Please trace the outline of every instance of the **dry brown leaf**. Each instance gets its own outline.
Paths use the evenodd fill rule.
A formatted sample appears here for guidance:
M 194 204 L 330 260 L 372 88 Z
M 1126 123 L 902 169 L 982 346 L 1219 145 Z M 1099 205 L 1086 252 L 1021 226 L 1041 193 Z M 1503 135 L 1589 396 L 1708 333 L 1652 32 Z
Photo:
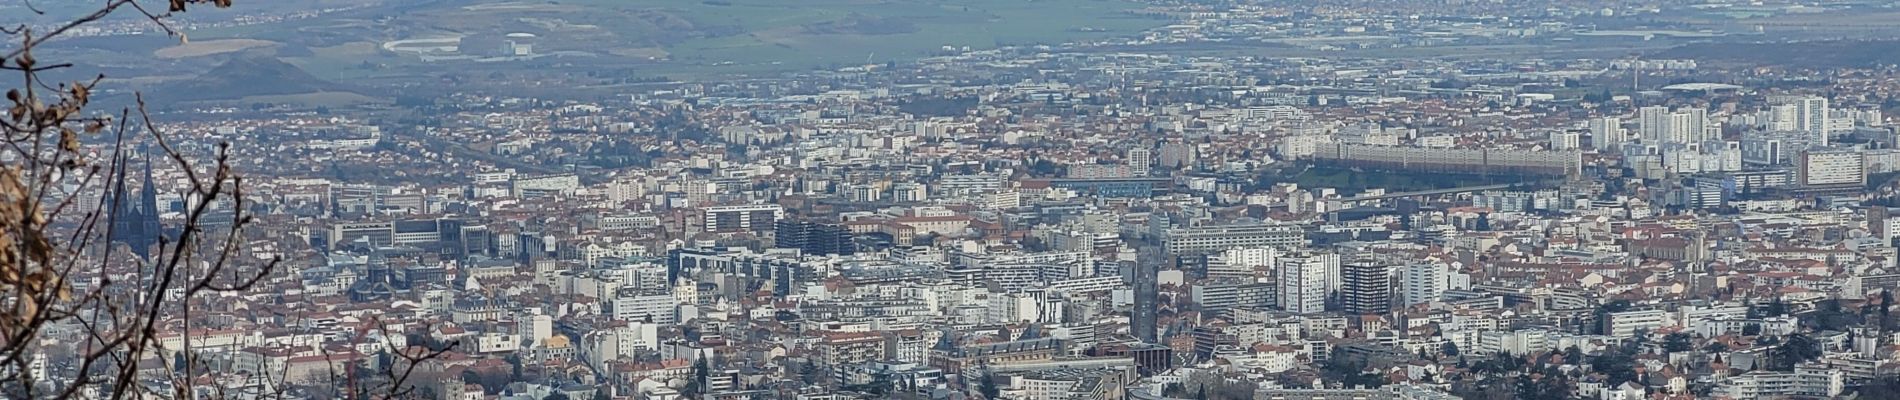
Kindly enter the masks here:
M 78 153 L 81 149 L 81 145 L 78 137 L 78 133 L 68 128 L 61 128 L 61 132 L 60 143 L 62 150 L 71 153 Z

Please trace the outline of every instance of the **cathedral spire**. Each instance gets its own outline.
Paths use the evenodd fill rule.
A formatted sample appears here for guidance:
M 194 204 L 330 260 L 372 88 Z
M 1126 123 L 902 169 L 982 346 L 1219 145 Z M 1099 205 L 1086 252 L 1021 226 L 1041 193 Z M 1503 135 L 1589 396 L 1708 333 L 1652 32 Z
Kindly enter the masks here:
M 157 190 L 153 176 L 152 169 L 152 163 L 148 153 L 144 158 L 143 180 L 141 190 L 141 202 L 140 206 L 143 212 L 152 222 L 156 222 L 159 212 L 157 208 L 156 194 Z
M 110 224 L 109 238 L 112 242 L 125 244 L 141 258 L 148 258 L 151 247 L 157 244 L 161 230 L 156 198 L 157 191 L 152 172 L 152 163 L 144 145 L 138 150 L 144 163 L 141 191 L 135 204 L 128 183 L 132 179 L 129 166 L 132 156 L 124 154 L 114 155 L 113 181 L 108 200 Z
M 159 218 L 161 213 L 156 198 L 158 192 L 152 173 L 153 164 L 148 152 L 141 152 L 144 156 L 145 161 L 140 201 L 140 218 L 141 230 L 145 240 L 143 244 L 146 247 L 156 244 L 163 233 Z

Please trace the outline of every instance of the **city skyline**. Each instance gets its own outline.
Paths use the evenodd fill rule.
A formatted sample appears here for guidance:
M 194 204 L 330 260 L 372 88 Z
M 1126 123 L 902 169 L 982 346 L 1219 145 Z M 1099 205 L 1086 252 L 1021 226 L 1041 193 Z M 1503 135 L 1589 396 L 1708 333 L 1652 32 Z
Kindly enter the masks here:
M 1900 326 L 1888 315 L 1900 280 L 1900 128 L 1891 116 L 1900 111 L 1900 2 L 1213 2 L 1145 0 L 650 1 L 195 0 L 44 5 L 0 0 L 0 68 L 15 73 L 0 158 L 0 310 L 0 398 L 564 400 L 1579 399 L 1886 399 L 1900 392 Z

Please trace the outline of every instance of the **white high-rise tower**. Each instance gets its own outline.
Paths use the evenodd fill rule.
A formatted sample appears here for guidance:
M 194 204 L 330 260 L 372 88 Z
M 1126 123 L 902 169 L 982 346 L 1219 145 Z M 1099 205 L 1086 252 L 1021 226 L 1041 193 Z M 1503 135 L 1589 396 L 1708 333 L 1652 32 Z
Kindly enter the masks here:
M 1639 138 L 1646 144 L 1660 144 L 1668 141 L 1673 123 L 1673 117 L 1666 106 L 1649 106 L 1639 109 Z
M 1406 266 L 1402 273 L 1402 305 L 1411 305 L 1438 300 L 1441 294 L 1450 287 L 1449 272 L 1445 265 L 1428 262 L 1422 262 Z
M 1339 256 L 1335 254 L 1301 254 L 1282 257 L 1278 260 L 1279 290 L 1279 304 L 1286 311 L 1301 314 L 1324 313 L 1330 285 L 1339 268 Z
M 1621 126 L 1620 118 L 1612 116 L 1596 118 L 1588 120 L 1588 128 L 1591 133 L 1592 147 L 1600 151 L 1609 150 L 1621 145 L 1625 140 L 1627 134 Z
M 1817 136 L 1817 143 L 1821 146 L 1827 146 L 1829 141 L 1828 132 L 1830 113 L 1828 99 L 1816 96 L 1801 98 L 1796 104 L 1798 109 L 1797 114 L 1797 128 Z

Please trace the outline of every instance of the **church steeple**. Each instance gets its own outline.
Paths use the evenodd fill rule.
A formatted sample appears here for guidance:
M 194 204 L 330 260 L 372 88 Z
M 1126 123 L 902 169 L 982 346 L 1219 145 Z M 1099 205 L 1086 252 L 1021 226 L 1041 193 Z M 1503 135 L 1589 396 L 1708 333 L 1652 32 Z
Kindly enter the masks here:
M 152 162 L 148 153 L 143 152 L 145 157 L 140 203 L 140 222 L 142 226 L 142 231 L 147 237 L 150 243 L 156 243 L 163 233 L 159 218 L 162 212 L 158 207 L 156 196 L 158 192 L 152 173 Z
M 152 173 L 152 164 L 148 155 L 140 155 L 144 162 L 142 184 L 137 203 L 133 203 L 132 194 L 127 184 L 132 178 L 129 173 L 130 156 L 122 155 L 115 156 L 114 179 L 109 198 L 110 204 L 110 228 L 109 239 L 115 243 L 122 243 L 130 247 L 133 252 L 142 258 L 149 258 L 151 247 L 157 244 L 162 231 L 159 219 L 160 212 L 156 199 L 157 189 Z M 148 154 L 142 145 L 138 153 Z

